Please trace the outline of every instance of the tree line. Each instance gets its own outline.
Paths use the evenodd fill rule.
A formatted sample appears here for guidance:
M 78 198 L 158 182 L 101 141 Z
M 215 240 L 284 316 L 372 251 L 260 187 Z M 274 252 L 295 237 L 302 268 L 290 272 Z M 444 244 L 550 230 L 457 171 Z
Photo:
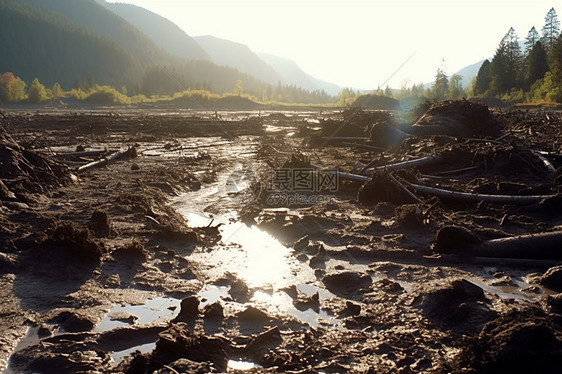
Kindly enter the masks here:
M 545 16 L 545 21 L 540 34 L 534 26 L 528 32 L 522 48 L 515 30 L 511 27 L 501 40 L 491 61 L 485 60 L 480 68 L 472 86 L 472 92 L 474 96 L 489 96 L 498 97 L 509 100 L 523 100 L 535 102 L 541 101 L 562 102 L 562 38 L 560 34 L 560 23 L 555 9 L 551 8 Z

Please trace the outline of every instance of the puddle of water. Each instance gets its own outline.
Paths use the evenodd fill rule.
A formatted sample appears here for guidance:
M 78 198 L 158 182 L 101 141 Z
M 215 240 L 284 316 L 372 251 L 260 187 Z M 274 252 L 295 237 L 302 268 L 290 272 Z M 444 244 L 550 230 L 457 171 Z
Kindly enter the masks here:
M 231 272 L 234 272 L 251 287 L 271 287 L 275 289 L 282 288 L 294 282 L 297 269 L 301 267 L 292 256 L 292 250 L 286 247 L 270 235 L 254 226 L 247 226 L 243 223 L 236 222 L 221 226 L 222 242 L 228 247 L 228 251 L 221 251 L 223 256 L 230 257 L 226 264 Z
M 529 285 L 525 282 L 516 278 L 512 278 L 512 282 L 516 284 L 500 285 L 489 285 L 483 281 L 477 278 L 469 278 L 468 280 L 472 282 L 480 287 L 484 290 L 490 293 L 495 294 L 499 297 L 503 299 L 512 299 L 519 300 L 534 301 L 534 298 L 532 294 L 521 293 L 521 290 L 527 288 Z
M 135 323 L 140 325 L 157 322 L 167 321 L 175 317 L 179 312 L 181 299 L 157 297 L 148 301 L 144 304 L 138 305 L 121 305 L 113 307 L 102 321 L 96 326 L 94 331 L 99 332 L 107 331 L 117 327 L 128 326 L 131 324 L 126 322 L 112 319 L 112 317 L 118 315 L 118 313 L 128 313 L 137 317 L 138 318 Z
M 132 353 L 138 350 L 142 353 L 147 353 L 152 352 L 156 345 L 155 341 L 151 343 L 147 343 L 142 345 L 135 346 L 121 351 L 117 351 L 112 354 L 111 355 L 111 356 L 116 363 L 119 363 L 128 356 Z
M 244 371 L 251 370 L 257 368 L 261 367 L 260 366 L 252 362 L 246 361 L 228 360 L 228 368 L 234 370 Z
M 219 286 L 211 285 L 204 288 L 198 295 L 201 301 L 200 304 L 200 308 L 201 308 L 209 304 L 212 304 L 220 300 L 229 297 L 229 292 L 228 294 L 229 287 L 223 286 Z

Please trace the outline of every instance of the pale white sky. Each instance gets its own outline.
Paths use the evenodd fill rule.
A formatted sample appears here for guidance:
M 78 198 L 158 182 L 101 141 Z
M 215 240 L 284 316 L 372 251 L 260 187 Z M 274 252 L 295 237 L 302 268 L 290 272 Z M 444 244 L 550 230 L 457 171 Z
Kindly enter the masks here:
M 442 66 L 449 75 L 460 69 L 481 59 L 492 56 L 499 42 L 510 27 L 514 27 L 519 37 L 524 39 L 532 25 L 541 33 L 546 13 L 553 6 L 562 19 L 562 3 L 551 0 L 439 0 L 425 1 L 403 0 L 346 0 L 249 0 L 243 1 L 211 0 L 118 0 L 146 8 L 171 20 L 191 36 L 212 35 L 248 45 L 253 51 L 273 54 L 293 60 L 304 70 L 315 77 L 346 87 L 373 89 L 383 85 L 401 64 L 414 55 L 386 84 L 398 89 L 404 82 L 415 83 L 432 81 L 438 67 Z

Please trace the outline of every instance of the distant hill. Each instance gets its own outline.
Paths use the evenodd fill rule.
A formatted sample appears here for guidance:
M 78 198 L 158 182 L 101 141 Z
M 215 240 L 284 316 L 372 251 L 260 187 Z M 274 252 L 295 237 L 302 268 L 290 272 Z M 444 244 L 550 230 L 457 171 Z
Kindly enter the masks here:
M 17 0 L 20 2 L 56 12 L 72 22 L 81 26 L 101 36 L 109 37 L 131 52 L 145 64 L 153 63 L 161 59 L 165 60 L 169 57 L 167 53 L 146 36 L 122 18 L 104 7 L 95 0 Z
M 141 68 L 139 61 L 130 53 L 113 40 L 101 37 L 69 21 L 56 13 L 10 0 L 0 0 L 0 49 L 2 53 L 0 60 L 0 72 L 11 71 L 28 82 L 35 77 L 49 86 L 58 81 L 65 87 L 70 88 L 76 76 L 84 78 L 89 74 L 93 74 L 99 80 L 118 87 L 130 81 L 134 75 L 140 74 Z
M 311 91 L 322 90 L 326 91 L 329 95 L 336 96 L 341 91 L 341 87 L 335 84 L 319 80 L 311 76 L 302 70 L 294 61 L 284 58 L 268 54 L 257 54 L 261 59 L 273 68 L 276 72 L 280 74 L 283 80 L 286 84 L 295 85 Z
M 456 74 L 460 75 L 462 78 L 461 82 L 462 86 L 466 89 L 470 84 L 472 80 L 477 74 L 482 64 L 485 60 L 486 59 L 482 59 L 482 60 L 467 66 L 463 68 L 456 72 Z
M 232 67 L 244 73 L 252 75 L 256 78 L 276 86 L 279 82 L 283 82 L 282 76 L 276 72 L 273 68 L 260 59 L 257 54 L 251 51 L 249 47 L 245 45 L 208 35 L 209 36 L 199 36 L 193 37 L 196 41 L 207 53 L 215 64 L 219 65 Z
M 145 34 L 157 45 L 173 55 L 182 58 L 190 60 L 211 60 L 210 57 L 196 41 L 179 28 L 175 23 L 144 8 L 129 4 L 121 3 L 108 3 L 103 0 L 96 0 L 101 4 L 114 13 L 120 16 Z
M 210 61 L 181 59 L 172 55 L 158 46 L 142 32 L 95 0 L 0 0 L 3 8 L 0 14 L 0 72 L 9 71 L 29 82 L 35 77 L 48 86 L 57 81 L 66 89 L 71 88 L 75 78 L 85 81 L 92 74 L 96 83 L 113 85 L 118 88 L 125 86 L 130 94 L 168 94 L 189 89 L 204 89 L 218 93 L 234 91 L 237 80 L 243 80 L 245 91 L 258 95 L 267 88 L 267 83 L 229 67 L 218 66 Z

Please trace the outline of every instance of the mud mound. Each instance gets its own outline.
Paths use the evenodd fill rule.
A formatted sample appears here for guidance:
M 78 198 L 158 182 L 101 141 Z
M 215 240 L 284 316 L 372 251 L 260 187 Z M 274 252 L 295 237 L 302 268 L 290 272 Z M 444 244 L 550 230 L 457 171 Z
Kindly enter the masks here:
M 359 190 L 357 198 L 362 204 L 371 205 L 375 205 L 380 202 L 391 202 L 397 204 L 413 203 L 413 201 L 411 196 L 401 189 L 396 186 L 385 171 L 377 171 L 372 176 L 372 180 L 363 185 Z
M 486 298 L 482 289 L 474 284 L 464 279 L 456 280 L 445 286 L 434 290 L 420 297 L 415 298 L 414 305 L 420 307 L 423 311 L 425 316 L 434 324 L 444 329 L 449 329 L 453 330 L 453 334 L 459 336 L 463 333 L 477 332 L 487 322 L 496 316 L 495 312 L 491 311 L 488 305 L 488 299 Z
M 105 246 L 101 243 L 96 242 L 92 237 L 91 231 L 80 226 L 72 222 L 62 222 L 57 225 L 49 239 L 45 241 L 46 244 L 56 246 L 62 248 L 67 252 L 72 254 L 85 263 L 97 264 L 101 263 L 102 258 L 106 252 Z
M 500 133 L 499 128 L 499 124 L 490 112 L 487 106 L 480 104 L 464 100 L 458 100 L 456 101 L 444 101 L 434 103 L 412 127 L 412 132 L 416 135 L 446 135 L 467 137 L 474 136 L 498 136 Z
M 166 330 L 160 333 L 155 348 L 151 354 L 138 355 L 134 357 L 124 372 L 129 373 L 151 373 L 181 359 L 187 359 L 195 362 L 212 364 L 215 370 L 222 372 L 226 371 L 228 359 L 225 351 L 227 344 L 221 340 L 217 338 L 191 333 L 186 324 L 180 322 L 174 324 Z
M 396 110 L 400 109 L 400 103 L 396 99 L 385 96 L 375 95 L 371 94 L 367 94 L 358 97 L 353 105 L 359 107 L 367 109 L 380 110 Z
M 562 365 L 562 342 L 555 334 L 556 328 L 544 317 L 537 316 L 532 313 L 511 312 L 486 324 L 478 336 L 463 339 L 460 343 L 461 352 L 459 357 L 453 357 L 444 369 L 449 372 L 508 373 L 559 373 Z
M 67 167 L 42 155 L 25 149 L 21 146 L 0 126 L 0 178 L 9 185 L 13 184 L 23 191 L 38 192 L 44 192 L 48 190 L 52 187 L 64 185 L 71 181 L 71 175 Z
M 333 136 L 356 137 L 366 137 L 369 129 L 373 123 L 387 121 L 391 121 L 392 117 L 390 113 L 385 111 L 367 111 L 357 107 L 352 107 L 342 112 L 343 120 L 332 119 L 322 120 L 320 124 L 322 136 L 332 137 Z
M 328 290 L 337 295 L 346 297 L 358 292 L 372 284 L 372 280 L 369 275 L 357 272 L 348 271 L 338 272 L 340 273 L 329 274 L 324 277 L 322 281 Z

